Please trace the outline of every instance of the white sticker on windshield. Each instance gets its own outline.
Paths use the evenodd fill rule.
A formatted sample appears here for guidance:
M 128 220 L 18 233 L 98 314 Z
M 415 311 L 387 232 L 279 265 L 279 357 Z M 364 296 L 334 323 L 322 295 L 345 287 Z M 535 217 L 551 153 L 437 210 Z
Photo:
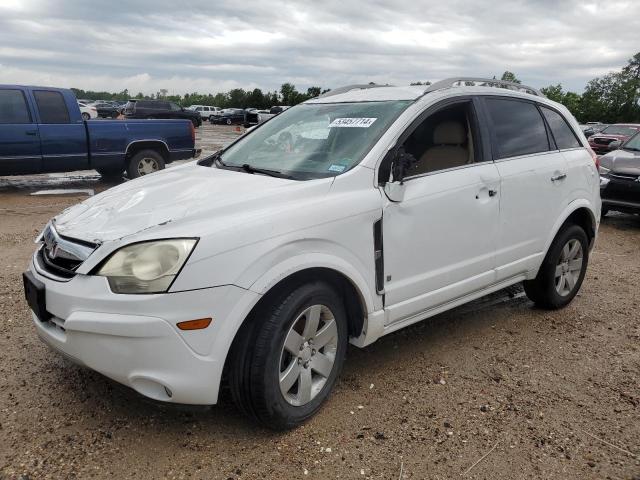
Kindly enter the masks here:
M 375 122 L 377 118 L 335 118 L 328 127 L 356 128 L 367 128 L 371 126 Z

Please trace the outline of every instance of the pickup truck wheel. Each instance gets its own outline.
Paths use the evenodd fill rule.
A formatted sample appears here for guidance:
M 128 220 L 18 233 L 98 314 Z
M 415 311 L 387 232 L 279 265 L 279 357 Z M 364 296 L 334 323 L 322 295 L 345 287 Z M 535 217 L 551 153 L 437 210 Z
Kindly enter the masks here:
M 131 157 L 127 166 L 127 174 L 130 179 L 137 178 L 141 176 L 146 175 L 165 168 L 164 158 L 156 150 L 142 150 Z
M 199 126 L 199 122 L 195 119 L 193 119 L 191 120 L 194 127 L 194 128 L 198 128 Z
M 232 124 L 232 120 L 230 119 L 226 119 L 226 123 L 227 125 L 231 125 Z
M 575 296 L 580 288 L 586 273 L 589 253 L 587 236 L 583 228 L 577 225 L 568 225 L 559 232 L 551 245 L 535 279 L 523 282 L 525 293 L 538 306 L 548 309 L 557 309 L 566 306 Z
M 90 116 L 88 113 L 84 112 L 81 115 L 83 120 L 85 121 L 89 121 L 91 117 Z
M 347 317 L 340 295 L 325 282 L 315 281 L 277 295 L 255 314 L 237 335 L 231 352 L 229 374 L 231 390 L 235 403 L 247 414 L 268 428 L 279 430 L 289 429 L 301 424 L 316 413 L 330 394 L 343 365 L 347 347 Z

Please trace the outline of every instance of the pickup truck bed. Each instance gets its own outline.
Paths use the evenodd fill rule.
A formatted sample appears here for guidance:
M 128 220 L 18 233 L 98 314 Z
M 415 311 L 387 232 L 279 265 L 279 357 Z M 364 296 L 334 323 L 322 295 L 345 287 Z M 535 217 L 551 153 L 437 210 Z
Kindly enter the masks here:
M 70 90 L 45 87 L 31 87 L 11 85 L 0 85 L 0 175 L 9 175 L 94 169 L 103 174 L 120 174 L 126 170 L 131 178 L 147 173 L 144 169 L 138 168 L 136 162 L 144 160 L 153 162 L 155 169 L 164 168 L 165 164 L 175 160 L 192 158 L 199 153 L 195 148 L 195 129 L 189 120 L 96 120 L 85 122 L 82 118 L 74 95 Z

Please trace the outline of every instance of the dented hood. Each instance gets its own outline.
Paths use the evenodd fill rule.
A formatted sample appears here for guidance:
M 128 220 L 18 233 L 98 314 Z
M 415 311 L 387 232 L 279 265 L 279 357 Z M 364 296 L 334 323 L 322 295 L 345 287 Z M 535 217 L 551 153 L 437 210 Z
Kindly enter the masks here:
M 108 190 L 67 209 L 54 219 L 56 229 L 61 235 L 96 243 L 115 240 L 168 224 L 174 225 L 189 219 L 204 217 L 213 221 L 233 215 L 237 217 L 243 214 L 264 208 L 265 204 L 275 207 L 280 203 L 294 201 L 298 198 L 307 198 L 315 193 L 325 194 L 331 182 L 304 182 L 202 166 L 193 163 L 172 168 L 128 182 Z M 186 237 L 198 232 L 184 232 Z

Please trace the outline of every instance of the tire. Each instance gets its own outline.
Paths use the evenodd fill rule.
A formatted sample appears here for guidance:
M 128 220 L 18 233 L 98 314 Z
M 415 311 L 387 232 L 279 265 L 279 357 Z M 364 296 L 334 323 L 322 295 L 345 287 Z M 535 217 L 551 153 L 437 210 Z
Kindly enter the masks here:
M 347 316 L 341 297 L 327 283 L 316 281 L 275 295 L 250 318 L 238 333 L 230 354 L 229 381 L 234 402 L 245 413 L 266 427 L 275 430 L 286 430 L 302 424 L 318 411 L 330 393 L 342 368 L 347 348 Z M 306 319 L 318 318 L 319 327 L 316 332 L 305 335 Z M 323 346 L 318 347 L 318 332 L 322 333 L 325 340 L 335 333 L 334 339 Z M 281 384 L 280 378 L 294 379 L 289 388 L 287 384 Z M 317 351 L 308 342 L 315 338 Z M 330 368 L 326 362 L 334 357 Z M 303 388 L 303 381 L 309 388 Z M 285 339 L 289 346 L 285 348 Z M 285 372 L 293 373 L 287 376 Z
M 111 113 L 110 116 L 111 119 L 117 119 L 117 118 L 119 115 L 119 113 L 115 111 Z
M 108 178 L 110 179 L 122 177 L 124 171 L 124 167 L 104 167 L 102 168 L 96 168 L 96 171 L 104 178 Z
M 569 224 L 561 229 L 552 243 L 535 279 L 523 282 L 525 293 L 537 306 L 548 309 L 559 309 L 570 303 L 579 290 L 584 279 L 588 263 L 589 253 L 587 236 L 583 228 L 577 225 Z M 578 269 L 577 257 L 572 257 L 574 247 L 581 256 L 581 261 Z
M 601 210 L 601 219 L 605 217 L 609 212 L 609 209 L 603 207 Z
M 81 116 L 84 121 L 89 121 L 91 117 L 90 116 L 88 113 L 84 112 L 82 112 Z
M 226 123 L 227 125 L 231 125 L 232 124 L 232 120 L 230 119 L 226 119 Z
M 196 119 L 192 119 L 191 121 L 194 127 L 194 128 L 198 128 L 199 127 L 199 123 Z
M 131 157 L 128 162 L 127 167 L 127 174 L 130 179 L 136 178 L 165 168 L 165 163 L 161 154 L 154 150 L 147 149 L 149 150 L 142 150 Z

